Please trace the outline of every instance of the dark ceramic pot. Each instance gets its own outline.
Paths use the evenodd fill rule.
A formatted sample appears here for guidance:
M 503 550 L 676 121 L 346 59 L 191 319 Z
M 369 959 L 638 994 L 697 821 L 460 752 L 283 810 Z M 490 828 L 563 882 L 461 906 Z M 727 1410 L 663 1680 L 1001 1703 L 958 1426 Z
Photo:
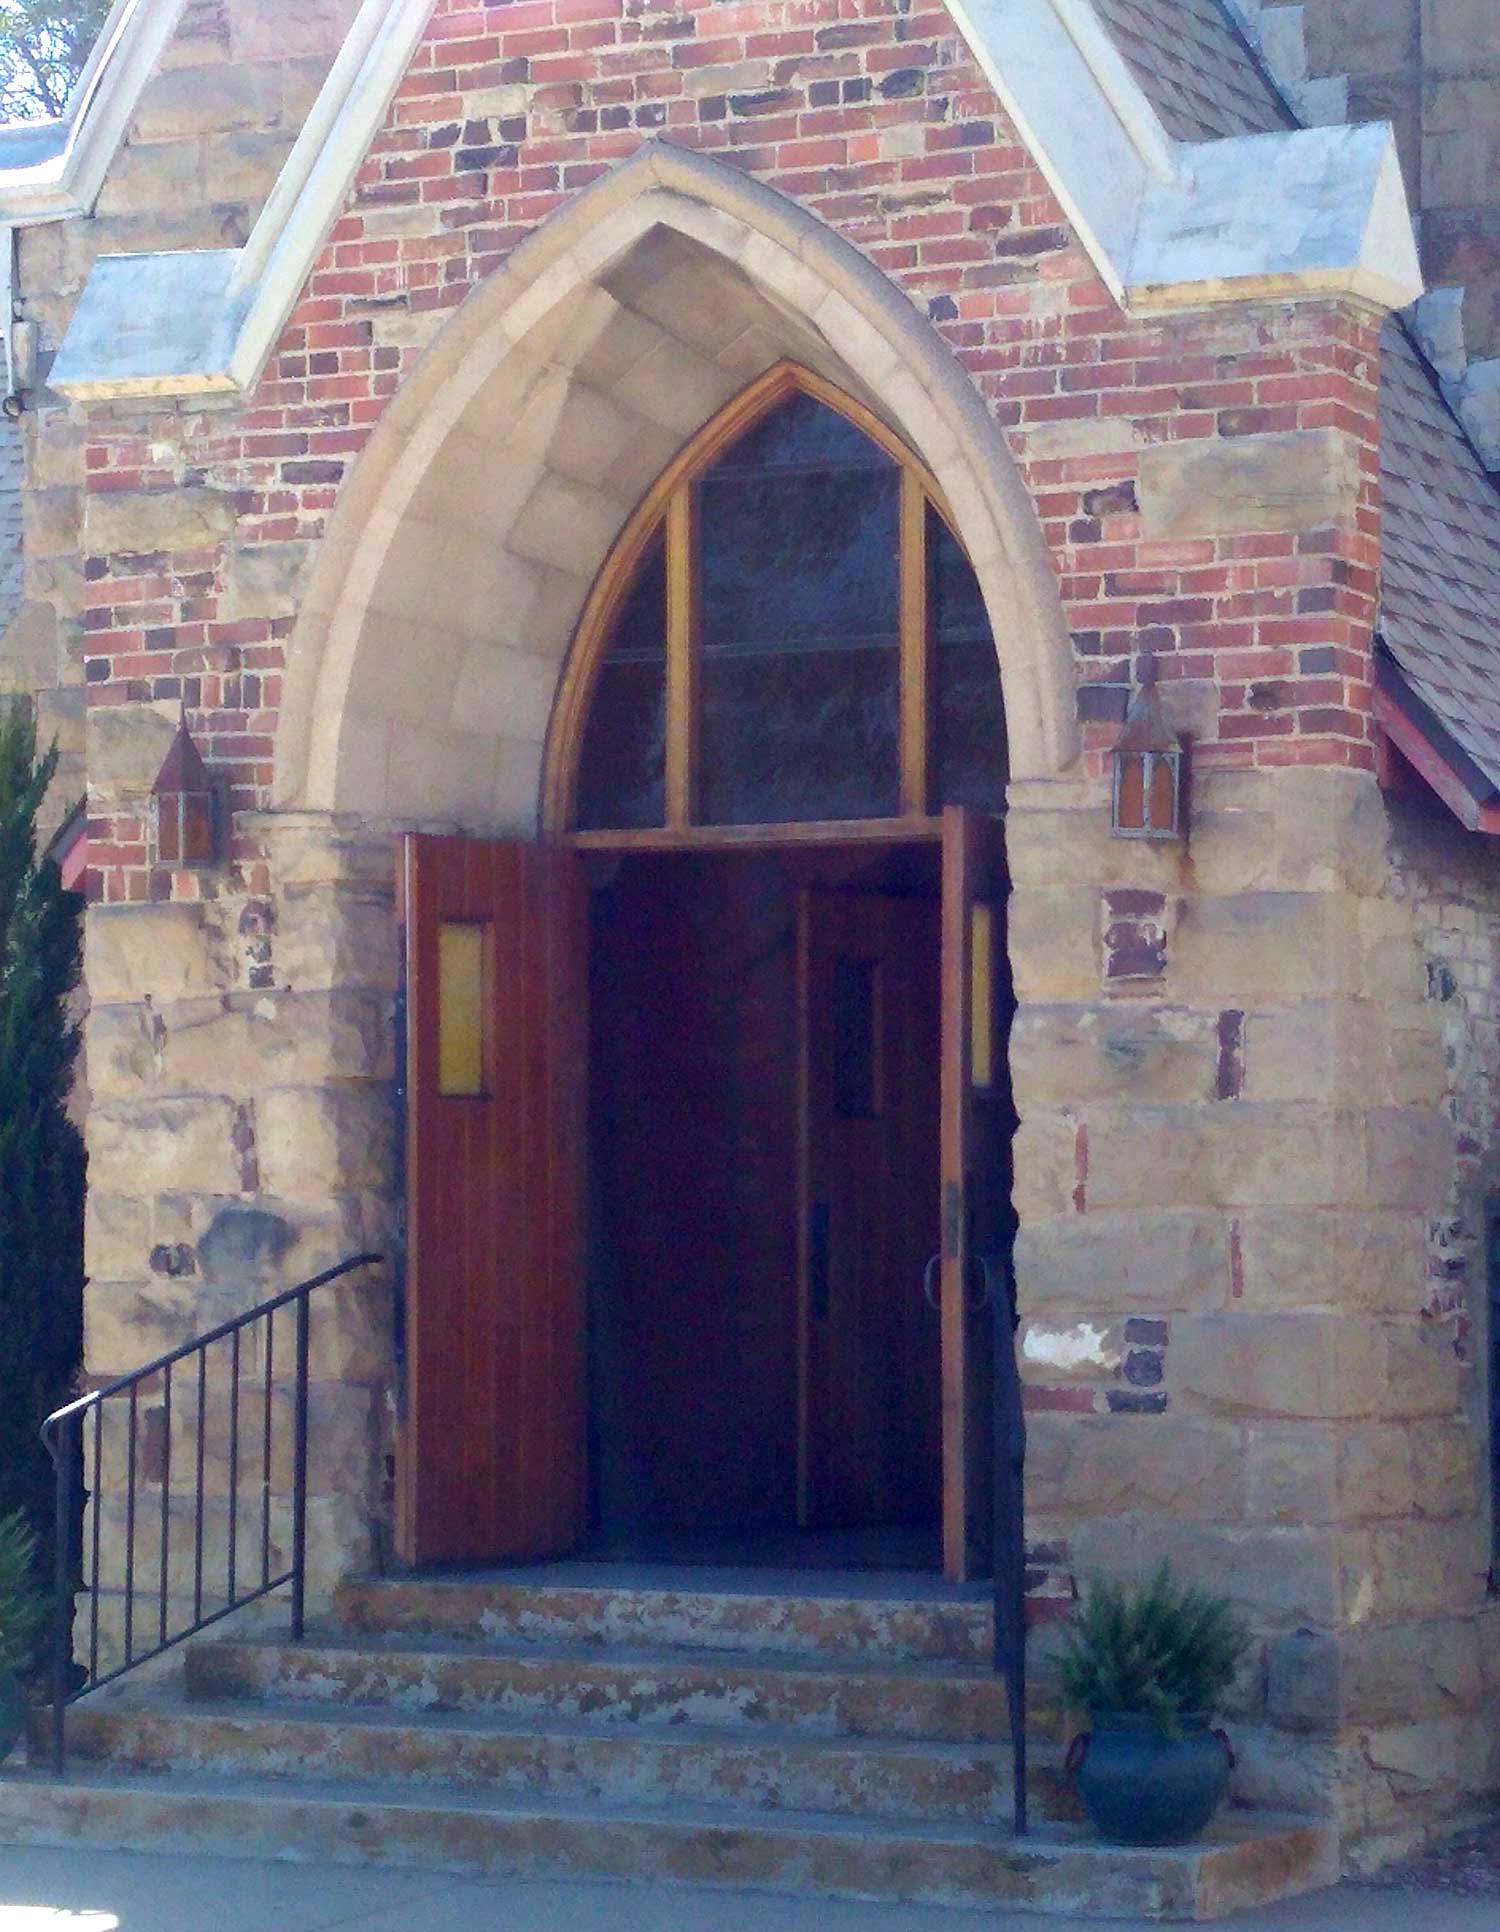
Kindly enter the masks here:
M 29 1700 L 20 1682 L 13 1673 L 0 1671 L 0 1762 L 2 1762 L 20 1739 L 26 1727 Z
M 1228 1740 L 1205 1716 L 1182 1716 L 1175 1736 L 1164 1733 L 1150 1717 L 1102 1713 L 1094 1718 L 1094 1731 L 1075 1740 L 1068 1757 L 1079 1795 L 1091 1821 L 1103 1839 L 1122 1844 L 1163 1846 L 1186 1843 L 1204 1831 L 1225 1798 L 1234 1759 Z

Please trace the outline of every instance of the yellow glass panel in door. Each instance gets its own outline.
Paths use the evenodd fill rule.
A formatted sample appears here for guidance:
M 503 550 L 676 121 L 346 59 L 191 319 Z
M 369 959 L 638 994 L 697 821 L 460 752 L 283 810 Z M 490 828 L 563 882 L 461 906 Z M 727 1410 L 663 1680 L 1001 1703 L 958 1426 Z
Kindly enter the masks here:
M 445 1097 L 479 1096 L 485 1094 L 485 999 L 488 928 L 484 923 L 449 921 L 441 923 L 438 936 L 438 997 L 439 1093 Z

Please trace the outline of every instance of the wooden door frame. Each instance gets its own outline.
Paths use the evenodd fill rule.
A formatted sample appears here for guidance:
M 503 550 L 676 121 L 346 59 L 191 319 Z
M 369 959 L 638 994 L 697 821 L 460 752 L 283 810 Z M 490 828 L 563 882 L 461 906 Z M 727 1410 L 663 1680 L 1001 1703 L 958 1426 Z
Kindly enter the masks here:
M 953 987 L 969 985 L 971 970 L 971 897 L 954 900 L 960 891 L 971 895 L 979 867 L 977 832 L 982 816 L 950 807 L 942 815 L 923 818 L 757 826 L 656 828 L 644 831 L 569 833 L 555 841 L 589 853 L 626 856 L 644 851 L 707 854 L 745 849 L 793 850 L 822 845 L 940 845 L 943 856 L 940 913 L 940 953 L 956 948 L 952 967 L 942 975 L 939 1147 L 942 1166 L 956 1155 L 969 1093 L 971 1041 L 967 1003 L 955 1007 Z M 943 1571 L 951 1580 L 962 1581 L 973 1573 L 967 1525 L 970 1466 L 974 1452 L 970 1437 L 969 1344 L 963 1262 L 952 1265 L 946 1237 L 941 1243 L 940 1334 L 943 1481 L 941 1499 Z

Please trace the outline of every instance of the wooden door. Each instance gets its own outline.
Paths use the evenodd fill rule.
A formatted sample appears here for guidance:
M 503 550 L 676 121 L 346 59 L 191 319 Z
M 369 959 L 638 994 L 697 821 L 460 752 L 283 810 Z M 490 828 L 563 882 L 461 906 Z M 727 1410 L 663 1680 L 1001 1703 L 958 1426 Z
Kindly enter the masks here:
M 994 1349 L 996 1297 L 1005 1298 L 1015 1220 L 1011 1203 L 1011 1140 L 1015 1123 L 1009 1084 L 1006 1034 L 1011 1003 L 1004 932 L 1005 871 L 1001 822 L 960 806 L 943 812 L 941 1139 L 941 1271 L 944 1571 L 956 1581 L 989 1573 L 993 1545 Z
M 415 1563 L 525 1559 L 568 1550 L 581 1538 L 585 1515 L 584 1317 L 582 1287 L 582 1194 L 586 1077 L 586 899 L 578 856 L 570 851 L 457 837 L 410 836 L 403 843 L 401 879 L 407 997 L 407 1407 L 400 1435 L 397 1533 L 402 1556 Z
M 923 1295 L 924 1266 L 937 1245 L 938 919 L 931 902 L 807 889 L 799 899 L 799 1521 L 814 1528 L 936 1521 L 941 1493 L 939 1332 L 937 1311 Z

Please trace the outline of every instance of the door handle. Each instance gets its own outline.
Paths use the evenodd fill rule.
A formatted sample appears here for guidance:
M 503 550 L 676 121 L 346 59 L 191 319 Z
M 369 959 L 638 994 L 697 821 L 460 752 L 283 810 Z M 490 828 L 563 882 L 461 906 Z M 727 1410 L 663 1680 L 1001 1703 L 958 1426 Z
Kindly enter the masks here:
M 971 1316 L 984 1312 L 994 1302 L 996 1260 L 989 1256 L 976 1256 L 971 1259 L 971 1266 L 977 1266 L 980 1273 L 980 1285 L 977 1293 L 966 1296 L 966 1312 Z M 941 1254 L 934 1253 L 924 1267 L 922 1287 L 923 1297 L 928 1306 L 936 1312 L 941 1309 L 939 1276 L 942 1260 Z
M 809 1218 L 808 1259 L 810 1317 L 817 1322 L 828 1318 L 830 1297 L 829 1264 L 830 1209 L 828 1202 L 818 1201 L 812 1204 Z

